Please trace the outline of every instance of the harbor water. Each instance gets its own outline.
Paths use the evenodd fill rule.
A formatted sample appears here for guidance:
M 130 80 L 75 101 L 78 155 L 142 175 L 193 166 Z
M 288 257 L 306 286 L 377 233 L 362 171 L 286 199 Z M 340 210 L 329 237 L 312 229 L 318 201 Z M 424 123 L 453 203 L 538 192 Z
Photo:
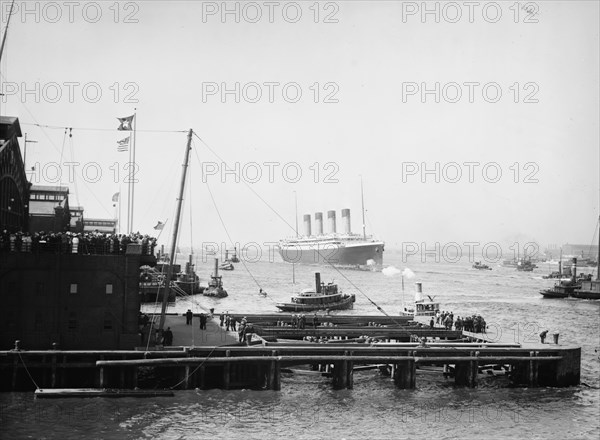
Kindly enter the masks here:
M 338 313 L 380 315 L 372 301 L 389 314 L 398 314 L 404 301 L 412 301 L 415 281 L 423 283 L 423 294 L 433 296 L 443 310 L 452 311 L 455 317 L 481 314 L 490 326 L 516 342 L 538 341 L 541 330 L 559 334 L 559 344 L 582 346 L 581 386 L 568 388 L 509 388 L 505 378 L 480 375 L 476 389 L 456 388 L 452 378 L 445 379 L 439 372 L 418 370 L 416 390 L 397 390 L 390 379 L 375 370 L 355 372 L 353 390 L 333 390 L 329 379 L 314 375 L 282 374 L 281 391 L 219 390 L 175 392 L 175 397 L 152 398 L 35 400 L 32 392 L 0 393 L 0 437 L 8 439 L 146 438 L 177 439 L 188 438 L 217 439 L 326 438 L 330 439 L 469 438 L 598 439 L 600 434 L 600 301 L 543 299 L 538 290 L 552 286 L 555 281 L 542 279 L 542 275 L 557 269 L 542 262 L 534 272 L 522 272 L 492 264 L 493 271 L 481 271 L 471 268 L 471 262 L 448 263 L 413 259 L 403 262 L 401 255 L 386 251 L 385 262 L 401 270 L 408 266 L 414 273 L 414 278 L 404 278 L 404 293 L 401 275 L 389 276 L 379 272 L 296 265 L 280 262 L 237 263 L 235 270 L 221 273 L 229 296 L 223 299 L 196 297 L 189 301 L 179 301 L 169 312 L 200 311 L 210 309 L 240 313 L 276 312 L 275 302 L 288 301 L 293 292 L 313 287 L 315 271 L 319 271 L 323 282 L 335 281 L 345 293 L 356 293 L 355 309 Z M 212 261 L 197 261 L 197 271 L 205 283 L 212 268 Z M 258 295 L 260 287 L 268 293 L 266 297 Z M 144 311 L 160 310 L 148 304 Z

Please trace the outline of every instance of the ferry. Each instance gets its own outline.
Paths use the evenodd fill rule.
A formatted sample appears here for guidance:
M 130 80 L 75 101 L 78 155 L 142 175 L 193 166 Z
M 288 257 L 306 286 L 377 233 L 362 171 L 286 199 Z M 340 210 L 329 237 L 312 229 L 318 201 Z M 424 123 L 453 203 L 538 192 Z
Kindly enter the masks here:
M 305 289 L 299 294 L 292 297 L 290 303 L 277 303 L 276 307 L 285 312 L 307 312 L 319 310 L 343 310 L 352 308 L 355 301 L 355 294 L 343 294 L 336 284 L 332 283 L 325 284 L 320 281 L 320 273 L 315 273 L 315 290 L 309 289 Z

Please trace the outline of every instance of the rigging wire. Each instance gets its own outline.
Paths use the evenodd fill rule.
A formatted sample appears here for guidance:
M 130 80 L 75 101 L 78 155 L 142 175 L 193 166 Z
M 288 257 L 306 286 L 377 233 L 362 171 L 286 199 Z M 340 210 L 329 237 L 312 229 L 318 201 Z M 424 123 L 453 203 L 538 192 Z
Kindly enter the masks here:
M 358 292 L 368 300 L 379 312 L 392 319 L 396 324 L 400 324 L 399 322 L 395 321 L 391 315 L 390 315 L 357 286 L 337 267 L 324 256 L 318 248 L 316 251 L 326 264 L 327 264 L 345 280 Z M 286 224 L 293 230 L 296 229 L 266 201 L 249 185 L 245 182 L 243 182 L 248 189 L 256 196 L 274 213 Z M 194 132 L 193 133 L 207 149 L 226 165 L 226 161 L 219 156 L 207 143 Z M 222 224 L 225 229 L 224 224 L 209 186 L 207 181 L 207 187 L 208 189 Z M 250 274 L 256 283 L 258 284 L 254 277 Z M 231 239 L 227 231 L 226 232 L 231 242 Z M 198 153 L 196 151 L 196 155 L 199 161 Z M 245 260 L 241 259 L 239 260 L 243 262 Z
M 137 132 L 156 133 L 187 133 L 189 130 L 166 130 L 146 129 L 142 130 L 136 129 Z M 108 132 L 119 131 L 118 128 L 104 128 L 82 127 L 71 127 L 75 130 L 86 131 L 104 131 Z M 22 122 L 21 125 L 26 125 L 35 126 L 40 128 L 53 129 L 61 129 L 65 127 L 61 126 L 48 125 L 37 123 L 32 123 Z

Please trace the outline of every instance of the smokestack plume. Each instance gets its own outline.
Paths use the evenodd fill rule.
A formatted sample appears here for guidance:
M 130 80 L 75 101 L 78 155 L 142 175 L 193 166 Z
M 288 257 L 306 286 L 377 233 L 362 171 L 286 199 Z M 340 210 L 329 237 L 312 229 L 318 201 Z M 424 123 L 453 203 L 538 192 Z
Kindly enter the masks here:
M 303 218 L 304 218 L 304 225 L 305 235 L 307 236 L 311 236 L 311 216 L 310 214 L 306 214 Z
M 315 214 L 315 224 L 316 229 L 315 234 L 318 235 L 323 235 L 323 216 L 322 212 L 318 212 L 316 213 Z
M 342 218 L 344 226 L 344 233 L 349 234 L 351 234 L 351 224 L 350 209 L 342 209 Z
M 332 233 L 336 233 L 336 212 L 333 210 L 331 210 L 327 212 L 328 221 L 329 225 L 329 232 Z

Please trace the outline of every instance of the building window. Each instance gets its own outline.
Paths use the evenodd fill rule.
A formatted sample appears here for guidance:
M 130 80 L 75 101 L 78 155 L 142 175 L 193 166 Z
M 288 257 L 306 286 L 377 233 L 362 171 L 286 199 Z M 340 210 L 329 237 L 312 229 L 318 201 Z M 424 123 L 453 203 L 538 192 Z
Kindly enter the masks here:
M 113 322 L 111 317 L 107 314 L 104 319 L 103 325 L 103 329 L 106 330 L 112 330 L 113 328 Z
M 69 293 L 72 294 L 77 294 L 78 292 L 78 284 L 76 283 L 71 283 L 70 285 L 70 289 Z
M 106 294 L 113 294 L 113 284 L 106 284 L 105 291 Z
M 78 326 L 78 323 L 76 315 L 73 311 L 69 314 L 68 325 L 68 329 L 69 331 L 73 331 L 77 330 Z

